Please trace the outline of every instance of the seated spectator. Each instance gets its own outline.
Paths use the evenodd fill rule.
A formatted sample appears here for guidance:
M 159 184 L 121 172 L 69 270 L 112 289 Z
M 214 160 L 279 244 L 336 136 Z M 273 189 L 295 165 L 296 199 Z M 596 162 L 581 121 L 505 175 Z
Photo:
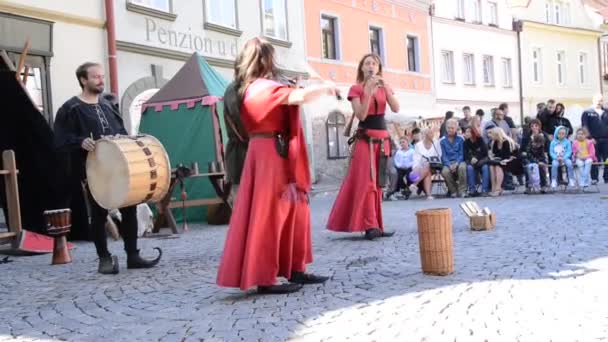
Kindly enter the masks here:
M 573 156 L 579 171 L 579 178 L 578 183 L 580 187 L 587 188 L 591 183 L 591 169 L 593 162 L 597 161 L 595 150 L 595 146 L 593 140 L 589 139 L 589 135 L 587 130 L 583 128 L 579 128 L 576 132 L 576 139 L 573 144 Z
M 528 125 L 528 129 L 524 133 L 522 136 L 521 150 L 525 152 L 528 146 L 531 141 L 533 135 L 541 134 L 543 136 L 545 143 L 546 151 L 548 151 L 549 139 L 548 135 L 542 131 L 542 126 L 541 121 L 537 119 L 531 119 Z
M 527 193 L 530 193 L 532 190 L 544 193 L 547 186 L 547 172 L 548 160 L 546 152 L 546 142 L 548 142 L 542 132 L 538 131 L 532 136 L 531 141 L 526 147 L 523 154 L 523 163 L 526 170 L 528 181 L 528 185 Z
M 458 122 L 454 119 L 447 120 L 446 127 L 447 135 L 441 139 L 440 143 L 442 152 L 442 162 L 443 166 L 442 175 L 448 188 L 448 196 L 452 196 L 465 197 L 467 188 L 466 173 L 466 164 L 464 161 L 464 139 L 456 134 L 458 127 Z
M 490 172 L 488 162 L 488 150 L 487 146 L 481 137 L 478 126 L 472 126 L 465 131 L 464 154 L 464 159 L 467 165 L 467 180 L 470 196 L 475 197 L 479 195 L 477 188 L 479 184 L 478 180 L 480 175 L 481 177 L 482 194 L 486 196 L 489 192 L 490 184 Z
M 410 189 L 415 189 L 420 183 L 428 199 L 433 199 L 431 191 L 432 181 L 432 175 L 438 170 L 442 169 L 441 158 L 442 154 L 440 145 L 438 141 L 434 139 L 436 132 L 435 130 L 427 129 L 422 130 L 422 140 L 415 145 L 414 164 L 412 182 Z
M 550 149 L 550 155 L 552 159 L 551 176 L 552 179 L 551 186 L 554 190 L 558 184 L 558 169 L 563 166 L 566 167 L 568 179 L 568 187 L 574 187 L 573 165 L 572 160 L 572 144 L 567 138 L 567 128 L 563 126 L 559 126 L 555 129 L 554 138 L 551 142 Z
M 491 141 L 490 146 L 490 165 L 492 189 L 491 196 L 499 196 L 503 192 L 502 185 L 505 173 L 521 174 L 521 160 L 517 159 L 518 145 L 509 137 L 508 137 L 503 129 L 499 127 L 495 127 L 489 131 L 489 137 Z
M 394 166 L 397 172 L 396 183 L 395 187 L 387 194 L 387 198 L 392 199 L 391 196 L 401 190 L 406 199 L 410 198 L 411 193 L 410 189 L 405 184 L 411 184 L 408 178 L 413 169 L 414 161 L 414 150 L 410 148 L 407 138 L 404 137 L 400 139 L 400 149 L 394 154 Z

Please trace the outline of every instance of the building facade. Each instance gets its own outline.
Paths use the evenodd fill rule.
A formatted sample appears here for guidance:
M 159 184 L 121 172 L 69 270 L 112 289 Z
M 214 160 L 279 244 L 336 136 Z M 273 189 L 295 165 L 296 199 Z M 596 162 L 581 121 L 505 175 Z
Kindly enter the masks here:
M 432 115 L 434 102 L 431 54 L 429 1 L 349 0 L 307 0 L 303 3 L 306 22 L 306 52 L 311 74 L 316 74 L 319 78 L 335 82 L 345 97 L 351 85 L 356 82 L 357 66 L 363 55 L 372 52 L 379 54 L 382 60 L 385 81 L 392 86 L 400 103 L 400 113 L 392 113 L 388 107 L 387 118 L 391 123 L 391 127 L 415 118 Z M 316 176 L 340 179 L 346 171 L 348 150 L 346 139 L 343 135 L 344 126 L 352 114 L 352 109 L 347 101 L 337 102 L 328 98 L 326 102 L 320 101 L 305 108 L 306 117 L 312 122 L 314 147 L 313 152 L 313 162 Z
M 277 61 L 282 69 L 288 74 L 293 76 L 305 73 L 305 57 L 303 11 L 303 0 L 238 0 L 216 1 L 209 0 L 193 1 L 159 0 L 117 0 L 115 4 L 117 54 L 121 107 L 128 126 L 136 126 L 139 120 L 139 109 L 142 103 L 151 96 L 174 75 L 192 53 L 197 52 L 201 55 L 228 80 L 232 80 L 234 61 L 242 46 L 247 40 L 256 36 L 265 36 L 274 44 L 277 54 Z
M 505 0 L 435 0 L 432 21 L 433 57 L 435 66 L 436 102 L 436 110 L 441 114 L 452 110 L 457 116 L 461 115 L 463 106 L 469 106 L 474 113 L 477 109 L 482 109 L 489 115 L 490 109 L 496 107 L 503 102 L 509 104 L 510 114 L 516 121 L 520 121 L 520 87 L 518 73 L 519 67 L 517 43 L 517 35 L 512 26 L 512 16 Z
M 601 32 L 585 7 L 582 1 L 564 0 L 531 0 L 524 6 L 513 8 L 513 15 L 521 21 L 523 28 L 521 35 L 521 44 L 523 83 L 523 95 L 524 114 L 532 116 L 536 116 L 536 104 L 552 98 L 566 106 L 566 115 L 575 126 L 580 124 L 580 117 L 583 110 L 591 106 L 591 97 L 601 91 L 601 84 L 599 56 L 599 47 Z
M 5 50 L 14 64 L 18 62 L 26 41 L 30 38 L 30 48 L 25 62 L 28 72 L 28 77 L 26 85 L 31 96 L 47 120 L 52 124 L 54 114 L 63 103 L 80 91 L 75 74 L 76 67 L 86 61 L 96 61 L 106 65 L 107 57 L 104 8 L 102 0 L 72 1 L 68 7 L 61 1 L 27 0 L 1 0 L 0 5 L 0 49 Z

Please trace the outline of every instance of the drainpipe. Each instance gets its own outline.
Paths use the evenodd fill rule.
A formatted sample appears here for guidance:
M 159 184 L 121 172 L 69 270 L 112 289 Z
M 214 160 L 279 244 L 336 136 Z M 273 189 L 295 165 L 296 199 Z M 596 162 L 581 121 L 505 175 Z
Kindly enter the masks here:
M 522 58 L 521 47 L 521 32 L 523 28 L 523 22 L 520 20 L 513 20 L 513 30 L 516 31 L 517 37 L 518 61 L 518 67 L 519 89 L 520 111 L 520 121 L 523 126 L 524 121 L 524 117 L 523 84 Z
M 600 92 L 603 96 L 604 92 L 603 77 L 604 69 L 603 71 L 604 67 L 602 56 L 602 50 L 601 41 L 602 37 L 600 36 L 597 41 L 598 52 L 599 70 L 599 74 Z
M 118 77 L 116 55 L 116 40 L 115 29 L 114 6 L 114 0 L 105 0 L 106 24 L 107 35 L 108 55 L 109 74 L 110 84 L 110 89 L 113 94 L 119 99 L 118 88 Z

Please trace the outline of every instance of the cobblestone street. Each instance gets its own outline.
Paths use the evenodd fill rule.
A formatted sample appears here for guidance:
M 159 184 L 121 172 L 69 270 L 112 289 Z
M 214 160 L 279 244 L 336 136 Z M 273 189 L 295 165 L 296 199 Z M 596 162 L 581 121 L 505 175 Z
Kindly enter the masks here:
M 329 233 L 324 226 L 334 198 L 334 194 L 322 194 L 312 200 L 315 260 L 310 271 L 332 276 L 325 285 L 307 287 L 292 295 L 264 296 L 216 287 L 214 281 L 227 227 L 191 226 L 190 231 L 173 239 L 141 239 L 142 254 L 153 255 L 152 247 L 161 246 L 166 253 L 159 267 L 149 270 L 127 270 L 121 242 L 112 242 L 111 249 L 121 260 L 121 273 L 116 276 L 101 276 L 96 273 L 97 262 L 93 245 L 78 243 L 73 253 L 73 264 L 50 267 L 50 255 L 11 258 L 14 262 L 0 265 L 2 276 L 0 280 L 0 341 L 52 341 L 59 340 L 82 341 L 281 341 L 285 340 L 318 341 L 485 341 L 608 341 L 608 233 L 607 218 L 608 200 L 601 200 L 599 194 L 530 196 L 518 195 L 479 199 L 477 203 L 498 212 L 498 225 L 495 231 L 471 232 L 456 199 L 419 200 L 384 202 L 386 228 L 398 231 L 393 238 L 369 242 L 356 235 Z M 424 276 L 421 271 L 414 211 L 430 207 L 451 207 L 454 220 L 455 274 L 445 277 Z

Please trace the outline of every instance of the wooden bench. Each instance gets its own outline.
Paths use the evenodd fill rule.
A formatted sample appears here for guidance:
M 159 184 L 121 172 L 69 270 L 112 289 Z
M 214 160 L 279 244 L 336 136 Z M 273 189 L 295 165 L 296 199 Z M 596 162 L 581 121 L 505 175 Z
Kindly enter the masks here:
M 8 232 L 0 232 L 0 244 L 6 244 L 11 243 L 16 248 L 18 243 L 18 239 L 21 232 L 22 226 L 20 212 L 20 207 L 17 176 L 18 172 L 16 167 L 16 163 L 14 151 L 10 150 L 7 150 L 2 152 L 3 169 L 0 169 L 0 176 L 4 177 L 6 198 L 6 204 L 8 211 Z

